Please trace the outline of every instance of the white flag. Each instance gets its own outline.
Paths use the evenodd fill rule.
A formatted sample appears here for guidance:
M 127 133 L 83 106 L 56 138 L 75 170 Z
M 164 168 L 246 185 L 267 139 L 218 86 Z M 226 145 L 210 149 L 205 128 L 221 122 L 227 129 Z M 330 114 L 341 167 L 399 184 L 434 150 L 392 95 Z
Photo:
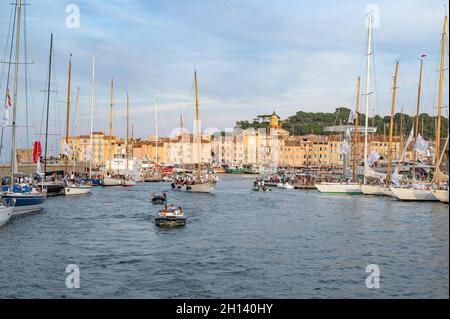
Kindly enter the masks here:
M 2 127 L 5 127 L 9 125 L 9 110 L 6 108 L 5 108 L 3 113 L 2 124 L 1 122 Z
M 356 113 L 352 110 L 351 109 L 348 120 L 348 124 L 353 124 L 355 119 L 356 119 Z
M 419 134 L 416 141 L 414 148 L 414 151 L 421 154 L 425 152 L 426 151 L 428 147 L 428 143 L 424 140 L 422 136 Z
M 395 186 L 399 186 L 400 184 L 400 176 L 398 172 L 398 168 L 395 168 L 395 170 L 392 176 L 392 181 L 391 181 Z
M 380 157 L 380 155 L 374 150 L 373 150 L 370 155 L 368 161 L 368 163 L 367 161 L 369 167 L 373 166 L 373 165 Z
M 341 145 L 340 152 L 340 153 L 346 155 L 348 154 L 349 150 L 349 144 L 345 139 Z
M 42 176 L 41 167 L 40 157 L 38 157 L 36 167 L 36 173 L 38 176 Z
M 67 144 L 65 140 L 64 142 L 64 155 L 69 156 L 71 156 L 71 150 L 69 146 Z

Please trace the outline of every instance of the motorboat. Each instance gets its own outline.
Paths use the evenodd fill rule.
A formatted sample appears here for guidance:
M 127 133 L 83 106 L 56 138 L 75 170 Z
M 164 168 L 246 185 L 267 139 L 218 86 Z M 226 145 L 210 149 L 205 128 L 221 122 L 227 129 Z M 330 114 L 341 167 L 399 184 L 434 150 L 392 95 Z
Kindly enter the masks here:
M 92 186 L 91 185 L 71 184 L 72 185 L 68 185 L 65 189 L 65 195 L 68 196 L 79 196 L 86 195 L 90 194 L 92 190 Z
M 182 208 L 177 208 L 173 205 L 172 205 L 168 207 L 166 206 L 163 210 L 159 211 L 155 218 L 155 222 L 157 226 L 162 227 L 174 227 L 185 226 L 187 221 L 186 216 L 185 216 Z

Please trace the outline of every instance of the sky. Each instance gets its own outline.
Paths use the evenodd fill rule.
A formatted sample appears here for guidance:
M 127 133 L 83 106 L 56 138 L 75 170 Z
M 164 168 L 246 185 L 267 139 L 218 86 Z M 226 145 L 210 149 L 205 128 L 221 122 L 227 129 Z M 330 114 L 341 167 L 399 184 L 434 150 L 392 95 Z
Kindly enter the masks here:
M 50 33 L 54 33 L 54 62 L 52 74 L 52 89 L 49 120 L 52 147 L 57 148 L 57 141 L 65 129 L 68 55 L 73 54 L 71 134 L 89 134 L 92 56 L 95 51 L 97 59 L 96 78 L 95 131 L 107 131 L 111 78 L 115 80 L 113 133 L 123 137 L 125 133 L 125 99 L 127 90 L 130 95 L 131 120 L 134 136 L 144 138 L 155 134 L 154 100 L 158 98 L 159 134 L 168 136 L 178 125 L 179 115 L 183 115 L 186 127 L 191 130 L 193 117 L 193 69 L 198 71 L 200 113 L 203 129 L 214 128 L 221 130 L 233 127 L 237 120 L 252 120 L 256 115 L 277 112 L 283 119 L 299 111 L 330 112 L 340 106 L 355 107 L 357 77 L 361 75 L 364 92 L 367 42 L 366 16 L 369 8 L 375 8 L 375 26 L 373 34 L 374 60 L 371 70 L 370 110 L 382 115 L 389 114 L 395 61 L 400 60 L 397 109 L 413 115 L 416 105 L 419 59 L 420 54 L 427 54 L 424 67 L 422 108 L 424 112 L 436 113 L 440 44 L 446 1 L 436 0 L 363 1 L 359 0 L 284 1 L 248 0 L 86 0 L 27 0 L 30 4 L 26 9 L 27 55 L 28 67 L 28 116 L 29 134 L 26 134 L 24 74 L 26 68 L 21 64 L 18 109 L 19 145 L 38 139 L 43 131 L 43 115 L 47 77 Z M 2 0 L 0 11 L 0 59 L 4 62 L 9 60 L 10 0 Z M 79 28 L 68 28 L 66 22 L 71 13 L 67 6 L 73 4 L 79 8 Z M 6 64 L 1 64 L 0 90 L 6 92 Z M 448 105 L 448 73 L 446 73 L 445 100 Z M 80 89 L 78 107 L 76 111 L 76 87 Z M 24 44 L 22 40 L 20 61 L 24 62 Z M 364 107 L 364 94 L 360 103 Z M 9 137 L 9 128 L 4 133 Z

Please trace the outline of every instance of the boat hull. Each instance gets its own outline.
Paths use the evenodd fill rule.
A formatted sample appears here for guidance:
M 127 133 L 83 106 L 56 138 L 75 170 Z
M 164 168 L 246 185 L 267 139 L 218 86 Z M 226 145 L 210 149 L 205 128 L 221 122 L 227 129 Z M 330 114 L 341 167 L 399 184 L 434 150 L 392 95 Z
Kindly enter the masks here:
M 13 214 L 14 208 L 15 207 L 0 207 L 0 227 L 1 227 L 7 223 Z
M 279 183 L 278 185 L 277 183 L 277 188 L 286 189 L 294 189 L 294 186 L 290 184 L 286 183 L 285 184 Z
M 181 191 L 189 192 L 194 193 L 210 193 L 214 190 L 215 184 L 211 183 L 203 183 L 201 184 L 185 185 L 181 185 L 173 184 L 174 188 L 175 189 Z
M 434 196 L 440 201 L 444 203 L 449 203 L 449 191 L 447 190 L 434 190 L 433 193 Z
M 182 216 L 172 216 L 162 217 L 158 216 L 156 217 L 155 218 L 155 222 L 157 226 L 162 227 L 176 227 L 185 226 L 187 222 L 187 221 L 186 217 Z
M 434 196 L 433 192 L 427 189 L 417 189 L 410 187 L 412 188 L 397 188 L 391 187 L 391 190 L 395 198 L 399 200 L 406 201 L 437 201 L 438 199 Z
M 375 196 L 388 196 L 392 197 L 393 195 L 391 190 L 387 187 L 379 185 L 361 185 L 361 190 L 364 195 Z
M 125 187 L 134 187 L 136 185 L 136 181 L 132 180 L 134 181 L 124 181 L 122 185 Z
M 362 194 L 361 188 L 359 184 L 351 183 L 318 183 L 320 184 L 315 184 L 316 188 L 321 192 L 327 194 L 341 194 L 354 195 L 358 195 Z
M 7 203 L 10 206 L 12 206 L 15 198 L 14 210 L 13 211 L 13 216 L 15 216 L 30 213 L 39 212 L 43 208 L 43 204 L 47 196 L 40 194 L 30 194 L 10 193 L 8 194 L 3 194 L 2 197 Z
M 67 187 L 65 188 L 65 192 L 66 196 L 78 196 L 87 195 L 91 193 L 92 189 L 92 187 L 84 186 L 75 186 L 73 187 Z
M 114 186 L 118 186 L 122 185 L 122 181 L 121 179 L 111 178 L 104 178 L 102 181 L 102 186 L 107 187 Z

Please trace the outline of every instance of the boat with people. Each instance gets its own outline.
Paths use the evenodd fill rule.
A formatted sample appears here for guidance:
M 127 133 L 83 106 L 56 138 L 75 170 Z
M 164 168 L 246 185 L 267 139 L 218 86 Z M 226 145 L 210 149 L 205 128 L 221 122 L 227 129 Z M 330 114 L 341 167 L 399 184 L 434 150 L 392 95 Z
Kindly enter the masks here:
M 187 221 L 184 211 L 181 207 L 177 207 L 173 204 L 169 205 L 166 204 L 163 210 L 159 211 L 155 217 L 155 222 L 157 226 L 162 227 L 174 227 L 185 226 Z
M 152 198 L 151 200 L 153 204 L 165 204 L 167 201 L 167 195 L 168 194 L 164 193 L 161 195 L 156 195 L 156 193 L 153 193 Z
M 261 192 L 272 191 L 268 186 L 266 186 L 264 181 L 262 180 L 256 179 L 258 180 L 254 181 L 252 189 L 254 190 L 252 191 L 257 191 Z

